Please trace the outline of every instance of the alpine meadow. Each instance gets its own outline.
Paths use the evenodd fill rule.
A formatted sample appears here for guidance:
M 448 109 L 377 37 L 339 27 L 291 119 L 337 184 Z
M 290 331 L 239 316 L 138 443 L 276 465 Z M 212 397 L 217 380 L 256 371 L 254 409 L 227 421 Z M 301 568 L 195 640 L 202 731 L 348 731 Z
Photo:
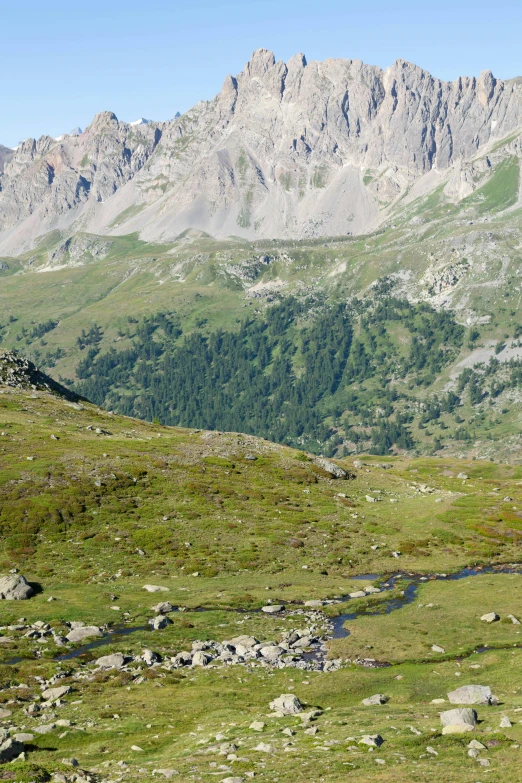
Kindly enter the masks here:
M 97 114 L 86 129 L 0 147 L 0 779 L 23 783 L 144 783 L 151 780 L 282 783 L 520 783 L 522 747 L 522 78 L 498 79 L 489 71 L 447 82 L 400 58 L 385 70 L 353 59 L 308 60 L 301 52 L 285 62 L 259 48 L 239 74 L 226 76 L 220 93 L 167 121 L 123 122 L 110 110 Z

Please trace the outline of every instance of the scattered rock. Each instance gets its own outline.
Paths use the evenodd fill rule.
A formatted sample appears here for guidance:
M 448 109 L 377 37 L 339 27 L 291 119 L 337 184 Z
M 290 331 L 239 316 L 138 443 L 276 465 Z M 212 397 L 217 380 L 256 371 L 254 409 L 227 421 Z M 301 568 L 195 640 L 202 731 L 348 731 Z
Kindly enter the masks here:
M 445 653 L 445 648 L 442 647 L 442 646 L 435 644 L 431 646 L 432 651 L 439 653 Z
M 272 753 L 274 749 L 271 745 L 264 743 L 259 743 L 253 750 L 268 753 Z
M 485 614 L 480 617 L 481 621 L 488 623 L 492 623 L 500 620 L 500 616 L 494 612 L 490 612 Z
M 486 746 L 477 740 L 473 739 L 468 743 L 467 747 L 471 749 L 486 750 Z
M 285 607 L 284 605 L 268 605 L 263 607 L 262 607 L 261 611 L 267 614 L 277 614 L 283 611 L 284 611 Z
M 255 731 L 263 731 L 265 727 L 265 723 L 261 721 L 254 721 L 254 722 L 250 724 L 249 728 Z
M 510 614 L 506 616 L 511 622 L 512 624 L 516 625 L 520 625 L 521 623 L 514 615 Z
M 512 724 L 508 716 L 504 716 L 501 718 L 500 725 L 499 723 L 500 728 L 511 728 Z

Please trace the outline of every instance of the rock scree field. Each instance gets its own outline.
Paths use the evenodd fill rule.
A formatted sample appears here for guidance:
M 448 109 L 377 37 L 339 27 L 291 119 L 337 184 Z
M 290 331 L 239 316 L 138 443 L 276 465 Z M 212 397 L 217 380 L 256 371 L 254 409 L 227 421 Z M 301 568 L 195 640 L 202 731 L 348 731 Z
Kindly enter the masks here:
M 45 378 L 11 355 L 11 372 L 4 372 L 0 389 L 0 513 L 1 537 L 0 624 L 0 779 L 18 781 L 144 781 L 148 780 L 333 782 L 342 781 L 519 782 L 522 756 L 522 467 L 476 460 L 376 456 L 330 460 L 243 434 L 172 428 L 119 416 L 48 386 Z

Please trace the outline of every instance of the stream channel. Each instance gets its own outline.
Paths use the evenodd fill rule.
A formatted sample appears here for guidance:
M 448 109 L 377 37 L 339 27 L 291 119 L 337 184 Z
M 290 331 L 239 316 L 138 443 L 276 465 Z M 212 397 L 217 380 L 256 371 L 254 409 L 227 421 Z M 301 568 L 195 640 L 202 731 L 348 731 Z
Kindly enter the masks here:
M 339 639 L 349 636 L 350 630 L 344 626 L 348 622 L 353 622 L 363 616 L 373 616 L 392 613 L 410 604 L 415 600 L 419 586 L 430 581 L 456 581 L 486 574 L 522 574 L 522 564 L 510 564 L 508 565 L 466 567 L 456 573 L 448 574 L 439 573 L 431 574 L 421 574 L 400 571 L 387 576 L 375 574 L 362 574 L 350 578 L 353 580 L 368 581 L 379 584 L 382 592 L 393 590 L 400 582 L 405 584 L 400 596 L 395 596 L 387 601 L 382 602 L 373 610 L 364 607 L 355 612 L 344 613 L 328 619 L 334 629 L 329 638 Z M 149 625 L 138 626 L 116 626 L 91 642 L 53 657 L 53 661 L 66 661 L 82 656 L 91 651 L 107 644 L 117 642 L 136 632 L 143 631 L 153 632 Z M 199 607 L 189 611 L 226 611 L 241 614 L 252 614 L 262 610 L 227 609 Z M 305 653 L 304 658 L 310 660 L 318 660 L 326 657 L 324 652 L 315 651 L 311 653 Z M 288 607 L 293 609 L 302 608 L 320 611 L 320 608 L 305 607 L 302 603 L 287 603 Z M 8 666 L 17 664 L 29 658 L 17 657 L 5 662 Z M 342 603 L 351 599 L 348 594 L 331 603 Z M 475 650 L 483 653 L 488 647 Z

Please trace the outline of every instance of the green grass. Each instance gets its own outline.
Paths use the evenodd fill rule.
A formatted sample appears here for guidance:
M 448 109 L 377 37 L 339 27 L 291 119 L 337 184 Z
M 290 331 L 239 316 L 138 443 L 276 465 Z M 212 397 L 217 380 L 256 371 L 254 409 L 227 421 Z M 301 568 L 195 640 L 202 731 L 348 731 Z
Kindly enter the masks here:
M 369 582 L 352 579 L 359 573 L 389 573 L 398 567 L 391 549 L 404 549 L 399 565 L 404 571 L 449 572 L 478 559 L 490 560 L 491 535 L 474 527 L 476 522 L 502 530 L 503 498 L 508 494 L 520 504 L 520 472 L 508 465 L 429 459 L 394 459 L 389 470 L 368 457 L 353 481 L 332 481 L 300 452 L 246 436 L 171 429 L 109 415 L 87 404 L 80 409 L 43 392 L 4 391 L 0 399 L 0 496 L 3 572 L 15 566 L 44 589 L 26 603 L 0 603 L 0 625 L 7 626 L 23 615 L 29 621 L 44 620 L 64 632 L 63 621 L 146 625 L 153 604 L 164 598 L 186 607 L 166 630 L 114 638 L 84 657 L 60 664 L 50 658 L 61 651 L 49 643 L 41 658 L 33 658 L 34 644 L 16 632 L 0 631 L 14 639 L 0 648 L 2 662 L 16 655 L 29 658 L 11 667 L 0 663 L 0 700 L 12 710 L 11 724 L 30 732 L 36 725 L 67 718 L 72 725 L 35 738 L 25 764 L 13 765 L 20 781 L 38 780 L 60 769 L 61 759 L 76 757 L 82 767 L 113 780 L 119 760 L 128 763 L 126 780 L 143 783 L 155 769 L 177 769 L 180 780 L 212 780 L 255 771 L 258 779 L 302 783 L 323 779 L 329 783 L 366 780 L 447 783 L 449 774 L 473 783 L 483 771 L 467 754 L 467 738 L 441 736 L 436 700 L 468 681 L 489 684 L 502 701 L 501 707 L 478 707 L 481 722 L 475 735 L 490 747 L 480 754 L 492 761 L 488 779 L 516 783 L 522 729 L 514 712 L 521 704 L 521 650 L 493 648 L 518 642 L 517 627 L 501 622 L 487 627 L 476 618 L 485 611 L 522 614 L 517 576 L 486 575 L 458 582 L 429 582 L 420 587 L 416 602 L 387 616 L 363 617 L 349 624 L 351 637 L 330 644 L 330 654 L 390 659 L 392 668 L 371 670 L 349 664 L 332 673 L 240 667 L 176 670 L 137 668 L 134 674 L 111 672 L 85 677 L 91 659 L 115 650 L 137 655 L 147 646 L 168 658 L 197 639 L 226 639 L 243 632 L 278 641 L 283 630 L 303 625 L 300 617 L 269 617 L 253 611 L 269 600 L 287 602 L 341 596 Z M 298 718 L 268 718 L 270 699 L 293 690 L 307 707 L 321 707 L 317 735 L 306 734 Z M 31 717 L 22 710 L 40 691 L 35 676 L 49 677 L 59 671 L 74 689 L 61 706 Z M 497 562 L 515 560 L 519 550 L 516 542 L 499 534 Z M 383 747 L 371 754 L 356 742 L 359 735 L 378 732 L 386 739 Z M 381 691 L 391 699 L 384 707 L 363 707 L 362 699 Z M 235 742 L 237 762 L 218 754 L 222 742 Z M 366 605 L 377 608 L 383 595 L 348 603 L 348 611 Z M 169 592 L 153 596 L 142 590 L 145 582 L 167 586 Z M 469 654 L 477 644 L 486 642 L 492 649 L 483 655 Z M 497 732 L 503 714 L 510 715 L 514 727 Z M 447 655 L 433 655 L 427 644 L 446 645 Z M 274 747 L 270 755 L 253 750 L 260 741 Z M 248 728 L 254 719 L 267 724 L 260 734 Z M 288 542 L 300 534 L 306 546 L 295 549 Z M 382 500 L 372 505 L 364 499 L 371 492 Z M 429 483 L 434 492 L 423 494 L 418 486 Z M 469 473 L 467 482 L 455 477 L 460 469 Z M 333 604 L 327 612 L 333 615 L 345 606 Z M 245 453 L 255 453 L 257 461 L 244 460 Z M 296 732 L 289 737 L 281 732 L 286 726 Z M 13 689 L 23 681 L 29 690 Z M 426 754 L 428 744 L 439 756 Z

